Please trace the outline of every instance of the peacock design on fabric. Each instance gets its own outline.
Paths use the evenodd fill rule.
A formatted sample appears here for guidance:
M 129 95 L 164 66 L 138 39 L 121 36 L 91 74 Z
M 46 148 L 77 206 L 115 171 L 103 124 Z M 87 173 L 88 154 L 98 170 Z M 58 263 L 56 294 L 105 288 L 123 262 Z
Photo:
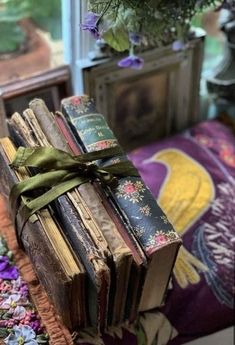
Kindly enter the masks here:
M 235 230 L 234 226 L 235 222 L 235 185 L 224 182 L 217 185 L 218 194 L 211 207 L 211 213 L 207 221 L 202 224 L 199 228 L 193 242 L 193 252 L 210 268 L 205 274 L 206 280 L 218 300 L 223 304 L 232 309 L 234 305 L 235 286 L 234 285 L 234 275 L 230 272 L 234 272 L 235 256 Z
M 177 232 L 180 236 L 184 235 L 187 231 L 209 208 L 215 197 L 215 191 L 213 182 L 211 177 L 203 166 L 202 166 L 189 156 L 180 150 L 171 148 L 159 151 L 150 158 L 145 161 L 145 164 L 159 162 L 165 165 L 167 169 L 167 175 L 158 195 L 158 202 L 168 217 Z M 190 284 L 197 284 L 200 280 L 199 271 L 207 272 L 208 268 L 205 264 L 192 254 L 182 245 L 178 255 L 174 270 L 174 275 L 178 283 L 182 288 L 186 288 Z

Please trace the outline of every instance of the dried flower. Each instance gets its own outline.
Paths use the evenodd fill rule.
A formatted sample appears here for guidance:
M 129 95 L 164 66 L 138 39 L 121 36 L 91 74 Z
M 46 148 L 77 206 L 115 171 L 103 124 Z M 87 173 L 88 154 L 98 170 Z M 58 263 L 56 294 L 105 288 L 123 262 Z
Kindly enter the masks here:
M 133 1 L 121 0 L 113 1 L 89 0 L 89 7 L 91 11 L 86 19 L 84 29 L 94 32 L 95 36 L 99 32 L 99 36 L 103 38 L 106 43 L 119 52 L 127 51 L 129 43 L 133 45 L 147 45 L 150 47 L 154 47 L 171 44 L 180 35 L 187 41 L 191 20 L 199 9 L 199 11 L 211 5 L 216 5 L 216 0 L 198 0 L 178 1 L 176 6 L 174 1 L 146 0 L 138 1 Z M 235 0 L 219 0 L 223 7 L 233 7 Z M 98 31 L 97 24 L 102 20 L 102 34 Z
M 23 326 L 14 326 L 13 328 L 13 332 L 9 334 L 9 336 L 8 337 L 4 339 L 5 344 L 10 345 L 36 345 L 38 344 L 36 340 L 35 341 L 36 335 L 34 331 L 30 326 L 25 325 Z
M 16 308 L 14 310 L 13 315 L 12 317 L 17 320 L 21 320 L 25 318 L 26 314 L 26 309 L 22 306 L 16 306 Z
M 140 34 L 132 32 L 130 32 L 129 35 L 129 39 L 132 44 L 138 46 L 141 44 L 142 40 L 142 36 Z
M 172 45 L 172 49 L 175 51 L 180 51 L 184 49 L 185 47 L 185 43 L 181 40 L 178 40 L 174 41 Z
M 3 300 L 0 304 L 1 309 L 7 309 L 16 308 L 21 298 L 21 295 L 19 294 L 13 294 L 9 295 L 5 300 Z
M 10 345 L 23 344 L 32 345 L 40 343 L 48 344 L 49 339 L 47 334 L 45 334 L 43 329 L 40 324 L 40 321 L 36 312 L 28 297 L 29 293 L 27 284 L 20 276 L 16 268 L 9 260 L 9 256 L 10 252 L 7 247 L 5 242 L 0 236 L 0 246 L 2 257 L 0 254 L 0 272 L 3 274 L 9 273 L 9 267 L 11 274 L 14 267 L 17 272 L 16 279 L 9 279 L 9 275 L 4 278 L 0 278 L 0 305 L 1 313 L 0 318 L 1 338 L 5 338 L 3 343 Z
M 100 17 L 101 16 L 93 12 L 88 12 L 85 18 L 84 22 L 81 26 L 83 30 L 89 31 L 95 39 L 99 39 L 100 37 L 100 35 L 98 27 L 98 21 Z
M 135 55 L 129 55 L 129 56 L 124 58 L 118 62 L 118 66 L 124 68 L 129 68 L 133 69 L 138 70 L 142 69 L 144 64 L 144 60 L 141 58 Z
M 19 275 L 19 273 L 16 267 L 11 265 L 7 256 L 1 256 L 0 259 L 0 278 L 5 279 L 9 279 L 9 280 L 13 279 L 17 279 Z

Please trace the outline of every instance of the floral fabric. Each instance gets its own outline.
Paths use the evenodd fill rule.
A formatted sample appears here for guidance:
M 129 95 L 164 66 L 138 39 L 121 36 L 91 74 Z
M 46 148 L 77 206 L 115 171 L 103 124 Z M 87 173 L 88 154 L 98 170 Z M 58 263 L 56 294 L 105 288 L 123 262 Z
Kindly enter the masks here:
M 12 345 L 25 344 L 29 345 L 40 344 L 48 344 L 49 340 L 45 330 L 42 326 L 36 310 L 30 300 L 28 287 L 24 280 L 21 278 L 19 270 L 14 263 L 14 259 L 5 242 L 2 236 L 0 238 L 0 339 L 2 339 L 4 344 Z
M 179 253 L 174 270 L 172 282 L 173 288 L 168 293 L 162 312 L 179 334 L 169 344 L 181 344 L 190 340 L 219 330 L 233 325 L 234 285 L 234 273 L 233 269 L 235 258 L 234 250 L 235 232 L 235 137 L 230 129 L 217 121 L 208 121 L 198 125 L 182 134 L 139 149 L 131 153 L 130 157 L 147 185 L 173 225 L 176 231 L 183 238 L 183 245 Z M 168 344 L 168 342 L 159 342 L 159 344 Z

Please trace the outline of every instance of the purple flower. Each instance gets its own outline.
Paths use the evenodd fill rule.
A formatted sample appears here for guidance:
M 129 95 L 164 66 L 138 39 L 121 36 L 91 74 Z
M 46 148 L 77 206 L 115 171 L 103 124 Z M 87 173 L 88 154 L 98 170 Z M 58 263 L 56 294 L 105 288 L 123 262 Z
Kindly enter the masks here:
M 38 332 L 42 331 L 41 324 L 40 326 L 40 321 L 38 320 L 33 320 L 35 321 L 31 321 L 30 324 L 31 327 L 35 332 L 40 333 Z
M 19 275 L 19 273 L 16 267 L 11 265 L 7 256 L 0 256 L 0 278 L 5 279 L 10 279 L 8 280 L 17 279 Z
M 101 16 L 93 12 L 88 12 L 86 16 L 83 24 L 81 24 L 82 29 L 85 30 L 89 31 L 95 39 L 97 39 L 101 38 L 97 24 L 100 17 Z
M 135 55 L 129 55 L 129 56 L 124 58 L 118 62 L 118 66 L 121 67 L 125 68 L 129 68 L 137 70 L 143 69 L 142 68 L 144 64 L 144 60 L 141 58 Z
M 137 46 L 141 44 L 142 39 L 141 35 L 137 34 L 139 33 L 130 32 L 129 34 L 129 38 L 130 42 L 134 45 L 138 45 Z
M 18 344 L 36 345 L 38 344 L 36 340 L 35 341 L 36 335 L 32 328 L 26 325 L 22 326 L 14 326 L 13 329 L 13 333 L 9 333 L 11 334 L 6 338 L 4 339 L 4 343 L 8 345 L 20 345 Z
M 26 309 L 22 306 L 16 306 L 15 310 L 14 308 L 13 316 L 12 314 L 13 319 L 17 320 L 21 320 L 25 318 L 26 314 Z
M 19 294 L 12 294 L 8 296 L 5 300 L 1 301 L 0 306 L 1 309 L 6 309 L 15 308 L 18 304 L 21 298 L 21 295 Z
M 28 297 L 29 293 L 27 283 L 25 281 L 24 282 L 20 276 L 17 279 L 12 281 L 11 284 L 12 282 L 12 287 L 11 292 L 14 293 L 19 293 L 24 297 Z
M 175 51 L 180 51 L 184 49 L 185 47 L 185 45 L 183 41 L 181 40 L 177 40 L 175 41 L 174 41 L 172 45 L 172 49 Z

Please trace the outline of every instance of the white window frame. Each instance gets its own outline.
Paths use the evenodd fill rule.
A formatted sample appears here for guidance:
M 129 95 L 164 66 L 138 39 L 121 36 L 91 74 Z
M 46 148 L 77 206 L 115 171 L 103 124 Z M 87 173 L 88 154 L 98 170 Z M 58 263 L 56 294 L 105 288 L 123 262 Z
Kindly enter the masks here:
M 93 66 L 100 62 L 95 61 L 91 61 L 88 57 L 89 52 L 93 49 L 95 41 L 91 36 L 90 33 L 81 29 L 81 24 L 83 21 L 88 9 L 88 1 L 84 0 L 62 0 L 62 31 L 64 47 L 64 59 L 65 63 L 70 65 L 71 71 L 72 81 L 74 94 L 84 94 L 84 89 L 83 74 L 82 72 L 85 67 Z

